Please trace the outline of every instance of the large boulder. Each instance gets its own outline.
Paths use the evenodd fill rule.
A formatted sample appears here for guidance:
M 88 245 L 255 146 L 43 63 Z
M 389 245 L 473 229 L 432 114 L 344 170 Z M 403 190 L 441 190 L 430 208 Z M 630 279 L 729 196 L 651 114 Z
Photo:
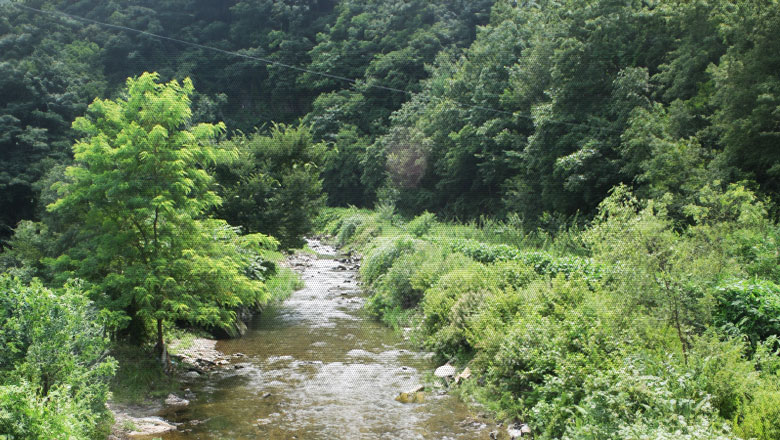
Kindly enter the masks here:
M 448 363 L 437 368 L 434 372 L 434 376 L 441 378 L 450 378 L 456 375 L 456 368 Z

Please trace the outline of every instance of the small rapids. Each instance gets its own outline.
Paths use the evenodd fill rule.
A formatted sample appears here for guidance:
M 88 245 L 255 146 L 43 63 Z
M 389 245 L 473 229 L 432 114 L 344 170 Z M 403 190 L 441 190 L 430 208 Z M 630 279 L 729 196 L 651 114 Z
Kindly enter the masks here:
M 411 390 L 424 383 L 424 376 L 436 367 L 425 354 L 416 351 L 396 333 L 366 317 L 362 311 L 365 296 L 358 285 L 355 265 L 338 261 L 336 250 L 312 239 L 308 245 L 318 253 L 318 257 L 299 256 L 290 264 L 301 273 L 305 286 L 282 303 L 268 308 L 251 324 L 245 336 L 239 339 L 220 341 L 216 348 L 228 355 L 240 353 L 230 366 L 188 385 L 196 395 L 189 407 L 168 418 L 180 424 L 178 431 L 162 435 L 165 440 L 200 439 L 488 439 L 490 430 L 496 427 L 487 420 L 476 416 L 456 398 L 443 393 L 426 393 L 423 403 L 404 404 L 395 400 L 399 393 Z

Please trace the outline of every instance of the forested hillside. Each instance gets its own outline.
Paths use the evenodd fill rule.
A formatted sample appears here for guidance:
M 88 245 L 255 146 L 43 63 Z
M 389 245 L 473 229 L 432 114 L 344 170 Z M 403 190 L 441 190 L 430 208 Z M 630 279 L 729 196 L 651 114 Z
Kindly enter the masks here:
M 378 193 L 396 200 L 409 214 L 426 209 L 461 218 L 517 213 L 533 224 L 545 212 L 555 217 L 590 214 L 614 184 L 634 184 L 641 195 L 650 196 L 670 191 L 683 200 L 706 182 L 753 181 L 761 193 L 774 198 L 778 191 L 776 43 L 773 37 L 779 21 L 774 2 L 504 2 L 415 2 L 296 2 L 45 2 L 20 2 L 45 11 L 60 11 L 95 21 L 85 21 L 3 5 L 3 183 L 5 237 L 20 219 L 36 218 L 36 205 L 47 171 L 70 160 L 71 123 L 95 97 L 115 97 L 128 77 L 155 70 L 163 80 L 190 77 L 198 90 L 193 97 L 194 121 L 225 121 L 227 133 L 269 129 L 272 122 L 310 124 L 314 140 L 329 142 L 331 153 L 321 172 L 330 204 L 372 206 Z
M 167 337 L 180 328 L 238 336 L 246 311 L 257 311 L 292 288 L 291 273 L 278 265 L 284 251 L 300 247 L 306 234 L 326 232 L 369 257 L 362 276 L 372 296 L 368 309 L 390 325 L 415 326 L 423 344 L 444 359 L 471 365 L 481 380 L 477 395 L 502 417 L 545 425 L 540 438 L 602 438 L 620 431 L 624 438 L 680 438 L 780 438 L 776 420 L 780 294 L 780 228 L 780 4 L 775 0 L 127 0 L 0 0 L 0 405 L 0 438 L 85 438 L 105 435 L 107 384 L 117 366 L 109 354 L 126 345 L 166 359 Z M 614 384 L 618 377 L 638 374 L 658 379 L 650 392 L 639 383 Z M 518 303 L 534 291 L 544 292 L 550 301 Z M 601 313 L 599 302 L 624 314 L 625 321 Z M 53 341 L 63 341 L 49 360 L 41 358 Z M 732 366 L 751 379 L 742 382 L 726 371 Z M 582 315 L 600 325 L 581 324 Z
M 399 108 L 408 95 L 369 88 L 373 84 L 413 91 L 419 89 L 419 81 L 427 75 L 424 67 L 443 48 L 466 46 L 473 40 L 477 25 L 487 21 L 490 2 L 270 1 L 256 2 L 225 1 L 99 2 L 33 1 L 19 3 L 43 11 L 59 11 L 83 17 L 86 21 L 0 4 L 2 44 L 2 169 L 3 203 L 2 236 L 7 237 L 18 220 L 36 218 L 36 204 L 42 188 L 38 182 L 57 164 L 68 163 L 74 135 L 69 126 L 95 97 L 113 97 L 120 93 L 126 79 L 146 71 L 160 73 L 162 80 L 192 78 L 198 91 L 193 97 L 194 121 L 224 121 L 229 132 L 269 128 L 271 123 L 293 123 L 304 116 L 316 122 L 316 137 L 331 140 L 357 126 L 356 137 L 369 141 L 385 131 L 389 114 Z M 339 178 L 334 175 L 325 187 L 334 190 Z M 362 196 L 349 197 L 343 203 L 362 203 Z M 179 43 L 172 38 L 213 48 L 221 51 Z M 310 74 L 300 69 L 329 73 L 328 77 Z M 171 38 L 165 39 L 139 33 L 146 32 Z

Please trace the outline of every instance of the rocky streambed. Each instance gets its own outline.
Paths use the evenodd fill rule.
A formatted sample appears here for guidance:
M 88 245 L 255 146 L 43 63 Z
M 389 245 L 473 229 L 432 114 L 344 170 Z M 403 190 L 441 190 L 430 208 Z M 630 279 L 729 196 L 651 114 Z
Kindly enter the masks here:
M 162 406 L 151 423 L 166 423 L 170 429 L 147 435 L 134 434 L 135 438 L 194 439 L 475 439 L 509 438 L 506 431 L 441 389 L 422 389 L 427 379 L 438 380 L 432 375 L 436 367 L 429 355 L 417 351 L 398 334 L 365 316 L 363 310 L 364 296 L 357 279 L 358 262 L 337 254 L 336 250 L 313 239 L 308 244 L 318 255 L 297 255 L 288 263 L 301 274 L 305 287 L 280 304 L 266 308 L 249 326 L 243 338 L 214 342 L 198 342 L 190 352 L 180 351 L 193 368 L 185 376 L 187 396 L 169 396 L 168 404 Z

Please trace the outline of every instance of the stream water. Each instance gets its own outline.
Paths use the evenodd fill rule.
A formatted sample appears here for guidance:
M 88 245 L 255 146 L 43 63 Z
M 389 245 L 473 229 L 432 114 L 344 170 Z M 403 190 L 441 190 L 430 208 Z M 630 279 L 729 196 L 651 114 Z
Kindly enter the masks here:
M 306 285 L 281 304 L 268 308 L 252 323 L 246 335 L 240 339 L 220 341 L 216 348 L 229 355 L 243 353 L 232 365 L 190 385 L 196 396 L 188 408 L 171 418 L 181 424 L 178 431 L 164 435 L 164 439 L 488 439 L 495 425 L 475 415 L 455 397 L 436 392 L 426 393 L 423 403 L 399 403 L 395 397 L 423 383 L 425 375 L 436 366 L 422 353 L 416 351 L 397 333 L 364 316 L 362 309 L 364 298 L 357 281 L 355 269 L 338 262 L 335 249 L 312 240 L 309 244 L 320 256 L 310 258 L 302 257 L 293 262 Z

